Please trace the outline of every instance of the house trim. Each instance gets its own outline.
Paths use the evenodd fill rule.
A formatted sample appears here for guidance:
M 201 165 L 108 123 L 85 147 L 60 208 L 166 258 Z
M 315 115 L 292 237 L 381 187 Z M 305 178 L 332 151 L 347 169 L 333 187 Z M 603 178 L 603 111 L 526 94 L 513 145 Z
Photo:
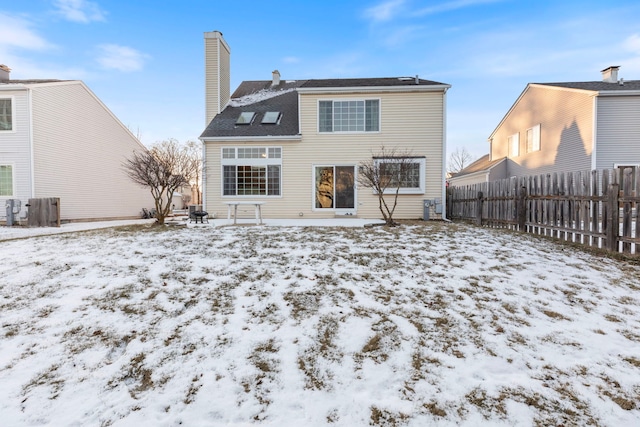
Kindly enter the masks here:
M 230 136 L 222 137 L 204 137 L 198 138 L 203 142 L 227 142 L 234 143 L 244 141 L 248 142 L 279 141 L 302 141 L 302 135 L 297 135 L 271 136 L 246 136 L 234 137 Z
M 597 169 L 597 139 L 598 125 L 597 127 L 598 119 L 598 97 L 594 95 L 593 100 L 593 104 L 592 108 L 593 110 L 592 121 L 593 119 L 592 128 L 592 143 L 591 164 L 591 169 L 593 170 Z
M 353 94 L 357 93 L 384 92 L 413 92 L 417 91 L 422 92 L 436 92 L 445 91 L 452 86 L 450 85 L 428 85 L 420 86 L 413 85 L 411 86 L 376 86 L 354 87 L 328 87 L 308 88 L 300 87 L 296 90 L 301 94 L 310 94 L 314 93 L 331 94 L 349 93 Z

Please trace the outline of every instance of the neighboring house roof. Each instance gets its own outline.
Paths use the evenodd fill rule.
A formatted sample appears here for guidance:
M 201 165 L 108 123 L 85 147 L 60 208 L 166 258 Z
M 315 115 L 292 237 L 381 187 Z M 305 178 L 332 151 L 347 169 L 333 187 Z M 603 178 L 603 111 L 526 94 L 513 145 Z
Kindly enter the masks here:
M 411 77 L 391 77 L 387 78 L 320 79 L 312 80 L 282 80 L 279 84 L 274 86 L 272 80 L 254 81 L 245 81 L 241 83 L 231 96 L 229 103 L 209 124 L 199 138 L 203 139 L 214 139 L 276 137 L 299 138 L 298 107 L 298 91 L 340 88 L 344 89 L 355 88 L 405 88 L 409 86 L 425 88 L 434 87 L 449 88 L 447 84 Z M 262 121 L 266 112 L 281 112 L 280 122 L 273 124 L 263 124 Z M 256 112 L 251 124 L 237 124 L 238 117 L 244 112 Z
M 538 85 L 559 87 L 564 88 L 585 90 L 594 91 L 633 91 L 640 90 L 640 80 L 630 80 L 628 81 L 623 81 L 621 85 L 619 82 L 614 83 L 602 81 L 576 82 L 541 83 L 531 83 Z
M 459 178 L 463 176 L 468 175 L 479 172 L 487 172 L 500 163 L 506 159 L 506 157 L 494 160 L 490 160 L 490 154 L 486 154 L 463 169 L 450 178 Z
M 66 81 L 68 80 L 50 79 L 35 79 L 21 80 L 17 80 L 13 79 L 15 80 L 9 80 L 0 82 L 0 84 L 31 84 L 46 83 L 61 82 Z

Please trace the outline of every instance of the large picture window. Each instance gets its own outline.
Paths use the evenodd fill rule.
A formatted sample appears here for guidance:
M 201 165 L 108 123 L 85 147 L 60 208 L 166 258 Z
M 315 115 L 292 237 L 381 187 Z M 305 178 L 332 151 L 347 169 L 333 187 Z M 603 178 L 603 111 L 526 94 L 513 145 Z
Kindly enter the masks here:
M 13 121 L 12 98 L 0 98 L 0 131 L 10 131 L 14 129 Z
M 281 179 L 282 151 L 280 147 L 223 147 L 222 152 L 222 196 L 279 196 L 281 192 Z
M 379 131 L 380 114 L 379 100 L 373 99 L 371 100 L 359 100 L 319 101 L 318 116 L 319 132 L 375 132 Z
M 13 169 L 12 165 L 0 165 L 0 197 L 10 197 L 14 196 L 14 188 Z
M 378 170 L 378 176 L 385 184 L 386 188 L 386 192 L 395 192 L 398 187 L 401 194 L 420 194 L 424 193 L 424 189 L 426 162 L 424 157 L 393 157 L 391 158 L 385 158 L 375 159 L 375 163 Z

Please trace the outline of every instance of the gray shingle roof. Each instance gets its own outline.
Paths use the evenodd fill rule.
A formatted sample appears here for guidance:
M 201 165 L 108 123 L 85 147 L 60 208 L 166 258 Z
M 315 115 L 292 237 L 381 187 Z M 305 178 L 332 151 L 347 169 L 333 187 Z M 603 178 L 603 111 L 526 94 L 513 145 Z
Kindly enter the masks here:
M 299 136 L 298 113 L 298 88 L 337 88 L 360 87 L 391 87 L 412 86 L 416 85 L 415 77 L 390 77 L 386 78 L 321 79 L 311 80 L 282 80 L 278 86 L 272 86 L 272 80 L 254 81 L 245 81 L 241 83 L 231 96 L 231 100 L 228 106 L 212 120 L 199 138 L 251 137 L 284 136 Z M 267 111 L 279 111 L 283 114 L 279 124 L 261 124 L 262 119 Z M 237 125 L 236 121 L 240 113 L 254 111 L 256 115 L 251 125 Z M 424 86 L 446 84 L 427 80 L 419 79 L 417 85 Z
M 640 80 L 631 80 L 627 81 L 624 81 L 623 85 L 616 83 L 610 83 L 602 81 L 576 82 L 541 83 L 535 83 L 533 84 L 559 87 L 596 91 L 617 91 L 636 90 L 640 90 Z

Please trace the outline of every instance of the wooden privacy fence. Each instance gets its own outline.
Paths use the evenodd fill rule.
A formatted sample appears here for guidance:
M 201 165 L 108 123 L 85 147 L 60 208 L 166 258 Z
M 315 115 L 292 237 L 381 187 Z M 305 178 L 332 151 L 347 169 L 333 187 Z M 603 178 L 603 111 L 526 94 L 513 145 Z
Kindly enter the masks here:
M 39 198 L 29 199 L 27 206 L 28 208 L 28 227 L 60 227 L 60 198 L 55 198 Z
M 514 178 L 460 187 L 450 187 L 447 191 L 447 211 L 450 219 L 472 220 L 480 225 L 496 228 L 505 228 L 554 237 L 590 246 L 609 249 L 613 251 L 640 255 L 640 168 L 609 169 L 567 173 L 558 173 Z

